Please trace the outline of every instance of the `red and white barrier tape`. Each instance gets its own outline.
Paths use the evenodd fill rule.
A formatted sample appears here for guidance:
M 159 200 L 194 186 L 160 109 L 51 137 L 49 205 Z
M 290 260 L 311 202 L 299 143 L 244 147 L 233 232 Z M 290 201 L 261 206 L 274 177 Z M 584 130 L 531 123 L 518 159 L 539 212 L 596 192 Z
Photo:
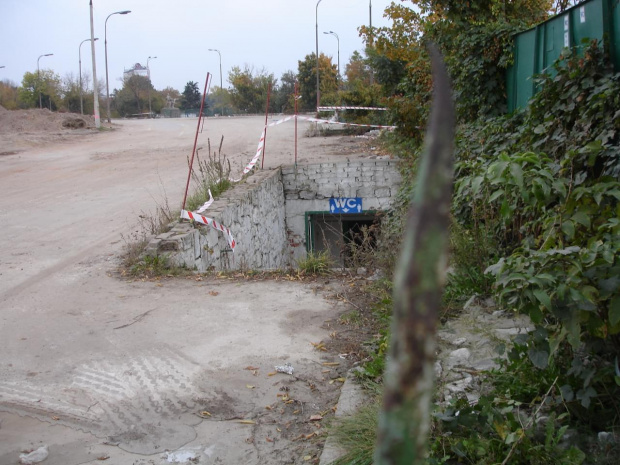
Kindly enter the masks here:
M 372 125 L 368 124 L 361 124 L 341 122 L 337 122 L 328 120 L 324 120 L 310 117 L 301 117 L 300 115 L 299 119 L 307 120 L 307 121 L 325 124 L 335 124 L 349 126 L 363 127 L 367 127 L 385 129 L 395 129 L 396 126 Z
M 337 122 L 309 117 L 298 116 L 292 115 L 294 116 L 289 116 L 271 123 L 267 126 L 269 127 L 278 125 L 296 118 L 313 122 L 325 124 L 337 124 L 347 126 L 366 127 L 382 129 L 394 129 L 397 127 L 395 126 L 374 125 Z M 264 145 L 266 131 L 266 127 L 261 134 L 256 153 L 254 156 L 246 166 L 243 171 L 243 176 L 253 169 L 261 155 Z M 243 178 L 235 179 L 229 178 L 233 182 L 238 182 Z M 342 108 L 340 107 L 319 107 L 322 108 Z M 361 107 L 350 107 L 353 108 L 358 109 Z
M 279 120 L 277 120 L 267 125 L 270 127 L 278 125 L 291 120 L 295 118 L 295 117 L 296 116 L 292 115 Z
M 210 188 L 208 191 L 210 199 L 198 209 L 196 211 L 197 213 L 201 213 L 208 209 L 212 203 L 213 203 L 214 199 L 212 195 Z M 216 181 L 219 182 L 220 180 Z
M 225 236 L 229 245 L 234 252 L 236 245 L 234 238 L 230 230 L 222 224 L 218 224 L 215 220 L 186 210 L 181 210 L 181 218 L 186 219 L 193 220 L 199 223 L 209 226 L 218 231 L 223 233 Z
M 317 112 L 325 111 L 348 110 L 365 110 L 386 111 L 388 108 L 376 107 L 352 106 L 351 106 L 321 106 L 317 107 Z

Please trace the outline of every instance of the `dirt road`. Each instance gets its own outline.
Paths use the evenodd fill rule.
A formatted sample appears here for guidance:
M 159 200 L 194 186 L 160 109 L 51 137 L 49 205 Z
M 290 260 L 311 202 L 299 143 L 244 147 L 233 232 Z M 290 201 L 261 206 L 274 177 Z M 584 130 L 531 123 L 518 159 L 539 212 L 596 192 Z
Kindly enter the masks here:
M 124 241 L 136 227 L 136 217 L 167 197 L 172 205 L 180 204 L 187 174 L 186 158 L 191 152 L 197 119 L 119 121 L 111 131 L 77 133 L 0 135 L 0 161 L 0 465 L 18 464 L 19 452 L 49 445 L 48 465 L 95 463 L 106 456 L 113 465 L 176 463 L 314 463 L 320 448 L 309 437 L 321 424 L 309 418 L 327 412 L 337 399 L 339 370 L 321 364 L 339 360 L 314 349 L 311 343 L 328 338 L 342 309 L 324 297 L 336 283 L 305 284 L 281 279 L 268 281 L 171 279 L 157 282 L 130 282 L 114 276 Z M 215 146 L 224 134 L 223 152 L 229 156 L 236 173 L 254 154 L 263 123 L 263 117 L 207 119 L 198 144 L 206 147 L 207 136 Z M 299 161 L 317 161 L 369 155 L 355 138 L 300 138 Z M 292 122 L 269 129 L 265 165 L 269 167 L 291 162 L 294 151 Z M 295 369 L 294 375 L 272 374 L 275 366 L 290 362 Z

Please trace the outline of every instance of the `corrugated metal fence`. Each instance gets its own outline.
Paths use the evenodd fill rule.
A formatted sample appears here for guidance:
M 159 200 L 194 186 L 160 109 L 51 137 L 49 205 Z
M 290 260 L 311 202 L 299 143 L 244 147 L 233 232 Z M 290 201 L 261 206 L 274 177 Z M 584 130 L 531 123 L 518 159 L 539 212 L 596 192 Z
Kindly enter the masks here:
M 532 76 L 546 72 L 553 74 L 554 70 L 551 66 L 559 57 L 565 47 L 583 47 L 582 39 L 597 39 L 603 43 L 608 44 L 611 57 L 616 70 L 620 70 L 620 0 L 590 0 L 573 7 L 537 26 L 515 36 L 514 55 L 514 65 L 508 70 L 507 77 L 508 109 L 511 112 L 518 108 L 525 107 L 537 90 Z

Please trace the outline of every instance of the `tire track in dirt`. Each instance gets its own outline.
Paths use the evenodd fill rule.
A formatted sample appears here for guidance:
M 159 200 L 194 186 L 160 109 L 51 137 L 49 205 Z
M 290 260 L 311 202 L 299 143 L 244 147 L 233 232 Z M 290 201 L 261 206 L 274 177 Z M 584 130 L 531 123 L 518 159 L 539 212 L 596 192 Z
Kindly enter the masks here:
M 192 427 L 202 420 L 195 415 L 196 399 L 213 399 L 219 394 L 202 392 L 196 384 L 202 369 L 196 364 L 167 347 L 162 347 L 129 358 L 113 361 L 92 361 L 79 366 L 68 376 L 66 384 L 36 386 L 36 381 L 22 382 L 0 382 L 0 410 L 34 417 L 44 421 L 62 424 L 88 432 L 100 437 L 108 437 L 110 442 L 129 452 L 151 454 L 179 447 L 196 437 Z

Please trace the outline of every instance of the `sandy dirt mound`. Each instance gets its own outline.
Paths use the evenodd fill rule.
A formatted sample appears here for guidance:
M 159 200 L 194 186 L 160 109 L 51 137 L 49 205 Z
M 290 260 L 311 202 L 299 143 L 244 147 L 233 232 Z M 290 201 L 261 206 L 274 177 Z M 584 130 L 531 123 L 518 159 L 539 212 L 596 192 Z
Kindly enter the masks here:
M 0 134 L 21 133 L 50 132 L 55 132 L 68 129 L 75 129 L 94 128 L 94 119 L 92 116 L 69 113 L 64 113 L 52 112 L 47 109 L 37 109 L 19 110 L 9 111 L 0 105 Z
M 64 113 L 52 112 L 46 109 L 8 110 L 0 105 L 0 155 L 9 155 L 19 153 L 25 149 L 47 145 L 55 142 L 72 140 L 77 135 L 95 132 L 94 116 L 71 113 Z

